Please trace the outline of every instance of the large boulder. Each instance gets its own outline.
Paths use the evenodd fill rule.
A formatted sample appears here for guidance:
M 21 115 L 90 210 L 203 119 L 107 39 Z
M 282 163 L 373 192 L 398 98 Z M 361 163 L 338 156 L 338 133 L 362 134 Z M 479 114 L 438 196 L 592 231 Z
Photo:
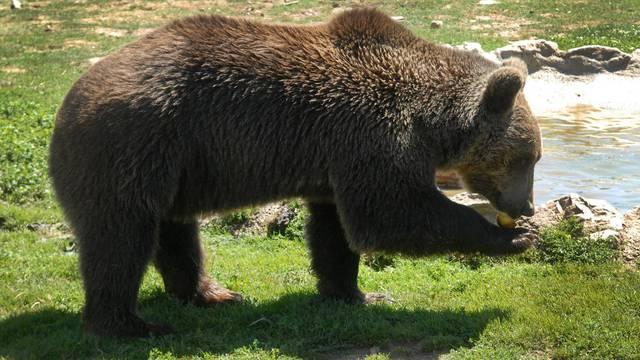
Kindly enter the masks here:
M 497 56 L 494 52 L 485 52 L 482 47 L 480 43 L 474 42 L 465 42 L 459 45 L 453 46 L 454 48 L 479 54 L 480 55 L 493 62 L 499 63 L 500 61 Z
M 640 57 L 635 54 L 628 54 L 616 48 L 597 45 L 584 46 L 564 51 L 560 50 L 555 42 L 544 40 L 524 40 L 513 42 L 506 46 L 495 50 L 494 53 L 498 59 L 503 60 L 513 57 L 520 58 L 527 64 L 529 72 L 533 73 L 543 68 L 551 68 L 562 73 L 572 75 L 578 75 L 631 70 L 640 67 Z
M 637 207 L 625 213 L 624 218 L 623 228 L 620 234 L 620 242 L 623 262 L 636 267 L 640 266 L 640 207 Z
M 527 64 L 529 73 L 533 73 L 546 66 L 548 67 L 563 61 L 559 56 L 561 53 L 557 44 L 553 41 L 541 40 L 522 40 L 513 42 L 506 46 L 495 50 L 494 52 L 498 59 L 503 60 L 514 57 L 521 59 Z
M 618 238 L 619 234 L 623 227 L 623 217 L 621 213 L 606 201 L 587 198 L 575 194 L 571 194 L 549 201 L 543 206 L 536 209 L 535 216 L 518 219 L 517 225 L 528 228 L 534 233 L 538 233 L 542 229 L 553 225 L 563 220 L 571 218 L 578 218 L 583 224 L 585 233 L 590 235 L 593 238 L 599 238 L 612 236 Z
M 577 74 L 594 73 L 607 71 L 612 72 L 618 71 L 626 69 L 632 57 L 616 48 L 594 45 L 589 45 L 571 49 L 562 55 L 564 62 L 560 64 L 558 70 L 568 74 Z
M 230 234 L 235 237 L 250 236 L 262 236 L 274 233 L 282 233 L 286 229 L 297 214 L 298 209 L 290 206 L 288 203 L 283 201 L 268 204 L 252 210 L 241 220 L 228 222 L 224 220 L 224 216 L 216 215 L 203 219 L 200 225 L 205 226 L 217 223 L 226 227 Z

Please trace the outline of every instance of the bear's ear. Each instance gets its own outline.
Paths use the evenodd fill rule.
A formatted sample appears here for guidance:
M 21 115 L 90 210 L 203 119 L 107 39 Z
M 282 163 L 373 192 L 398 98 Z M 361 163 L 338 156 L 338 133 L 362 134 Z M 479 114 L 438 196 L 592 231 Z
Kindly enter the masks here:
M 527 74 L 526 70 L 526 66 L 521 60 L 513 59 L 509 59 L 503 63 L 503 67 L 496 70 L 491 73 L 487 81 L 486 88 L 484 89 L 482 102 L 484 103 L 488 110 L 494 113 L 502 113 L 512 108 L 516 97 L 519 92 L 524 86 Z

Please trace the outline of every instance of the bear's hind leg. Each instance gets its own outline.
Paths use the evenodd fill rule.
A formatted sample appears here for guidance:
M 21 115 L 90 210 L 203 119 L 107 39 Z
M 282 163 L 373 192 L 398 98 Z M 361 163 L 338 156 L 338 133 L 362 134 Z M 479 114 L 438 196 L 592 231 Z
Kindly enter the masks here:
M 152 255 L 157 233 L 157 222 L 152 220 L 133 220 L 115 216 L 119 219 L 109 219 L 103 216 L 103 222 L 98 225 L 80 226 L 75 225 L 80 244 L 80 266 L 85 288 L 85 306 L 83 310 L 83 328 L 87 332 L 103 336 L 130 337 L 144 337 L 168 334 L 174 330 L 168 325 L 147 323 L 136 315 L 136 307 L 138 291 L 147 265 Z
M 185 223 L 170 221 L 162 221 L 160 225 L 159 241 L 155 256 L 155 264 L 162 276 L 166 291 L 185 302 L 192 301 L 198 305 L 206 305 L 218 303 L 241 301 L 242 296 L 223 287 L 207 276 L 203 268 L 203 255 L 199 238 L 197 222 L 193 221 Z
M 306 229 L 306 233 L 311 255 L 312 267 L 318 278 L 317 288 L 321 296 L 345 301 L 351 303 L 362 303 L 366 301 L 366 297 L 359 289 L 357 285 L 357 279 L 360 255 L 352 251 L 349 247 L 334 204 L 314 203 L 309 203 L 309 217 Z

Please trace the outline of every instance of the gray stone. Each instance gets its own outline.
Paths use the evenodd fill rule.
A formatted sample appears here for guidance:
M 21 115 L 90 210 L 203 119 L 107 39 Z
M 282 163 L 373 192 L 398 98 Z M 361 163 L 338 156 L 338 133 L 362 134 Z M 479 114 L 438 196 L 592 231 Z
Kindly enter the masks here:
M 480 43 L 474 42 L 464 42 L 463 44 L 455 46 L 455 48 L 480 54 L 481 55 L 491 61 L 495 62 L 499 62 L 499 60 L 495 54 L 496 53 L 490 52 L 485 52 L 482 47 Z
M 265 205 L 258 208 L 250 214 L 246 220 L 240 223 L 231 225 L 228 230 L 234 237 L 249 236 L 262 236 L 275 233 L 282 233 L 297 214 L 297 210 L 293 209 L 288 206 L 287 202 L 278 202 Z M 221 216 L 214 215 L 201 221 L 201 226 L 205 226 L 210 223 L 220 221 Z
M 99 61 L 103 59 L 103 57 L 93 57 L 89 59 L 88 58 L 88 62 L 90 66 L 92 66 L 99 62 Z
M 443 24 L 443 21 L 437 20 L 432 20 L 430 27 L 433 29 L 437 29 L 442 28 Z
M 287 228 L 296 216 L 298 212 L 294 209 L 287 206 L 283 202 L 280 206 L 278 210 L 277 215 L 271 222 L 267 224 L 267 234 L 284 234 Z
M 616 48 L 596 45 L 583 46 L 565 51 L 560 50 L 555 42 L 544 40 L 525 40 L 514 42 L 502 48 L 496 49 L 493 53 L 501 60 L 513 57 L 521 58 L 527 65 L 529 72 L 533 73 L 543 68 L 551 68 L 562 73 L 572 75 L 578 75 L 608 72 L 617 72 L 640 67 L 640 58 L 633 55 L 627 54 Z
M 524 61 L 527 65 L 529 73 L 533 73 L 539 70 L 544 66 L 547 66 L 554 61 L 559 62 L 563 61 L 558 56 L 560 53 L 557 43 L 545 40 L 523 40 L 514 42 L 513 42 L 506 46 L 495 50 L 494 53 L 498 59 L 503 60 L 514 57 L 518 58 Z
M 536 232 L 545 227 L 551 226 L 564 219 L 575 217 L 582 220 L 586 234 L 592 234 L 611 230 L 617 233 L 622 230 L 623 218 L 622 214 L 609 203 L 607 201 L 585 198 L 576 194 L 571 194 L 550 201 L 542 207 L 536 209 L 536 213 L 533 217 L 519 219 L 516 223 L 520 226 L 526 227 Z
M 604 46 L 594 45 L 588 45 L 581 47 L 570 49 L 566 52 L 566 57 L 570 57 L 578 55 L 582 56 L 599 61 L 605 61 L 617 57 L 624 55 L 628 55 L 616 48 Z
M 631 55 L 627 54 L 616 48 L 594 45 L 589 45 L 568 50 L 564 55 L 567 65 L 567 73 L 572 73 L 579 74 L 593 72 L 600 72 L 607 71 L 612 72 L 626 69 L 631 59 Z
M 339 7 L 335 7 L 331 10 L 331 14 L 333 15 L 337 15 L 345 12 L 346 11 L 351 10 L 351 8 L 349 7 L 343 7 L 337 6 Z
M 483 52 L 483 50 L 481 44 L 476 42 L 464 42 L 460 45 L 455 46 L 456 48 L 469 51 L 476 52 Z

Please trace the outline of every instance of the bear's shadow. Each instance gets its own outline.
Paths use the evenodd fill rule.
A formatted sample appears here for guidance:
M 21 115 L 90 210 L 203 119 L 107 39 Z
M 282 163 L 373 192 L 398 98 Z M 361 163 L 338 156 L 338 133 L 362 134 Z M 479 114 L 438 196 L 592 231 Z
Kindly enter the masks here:
M 429 352 L 433 350 L 446 351 L 456 347 L 467 346 L 480 335 L 490 320 L 508 317 L 508 311 L 493 308 L 476 311 L 441 309 L 401 309 L 384 305 L 349 305 L 332 301 L 322 301 L 314 293 L 291 293 L 267 302 L 256 303 L 250 300 L 238 304 L 199 308 L 189 305 L 183 306 L 160 291 L 141 298 L 140 308 L 142 316 L 147 320 L 171 323 L 177 329 L 177 334 L 159 338 L 145 339 L 102 339 L 82 334 L 79 313 L 50 309 L 44 309 L 7 318 L 0 321 L 0 356 L 9 358 L 90 357 L 109 355 L 132 357 L 147 357 L 151 352 L 170 353 L 178 357 L 198 356 L 208 352 L 218 355 L 265 350 L 269 352 L 276 347 L 280 354 L 308 358 L 317 358 L 346 349 L 367 346 L 382 345 L 383 352 L 386 345 L 408 343 L 414 349 Z

